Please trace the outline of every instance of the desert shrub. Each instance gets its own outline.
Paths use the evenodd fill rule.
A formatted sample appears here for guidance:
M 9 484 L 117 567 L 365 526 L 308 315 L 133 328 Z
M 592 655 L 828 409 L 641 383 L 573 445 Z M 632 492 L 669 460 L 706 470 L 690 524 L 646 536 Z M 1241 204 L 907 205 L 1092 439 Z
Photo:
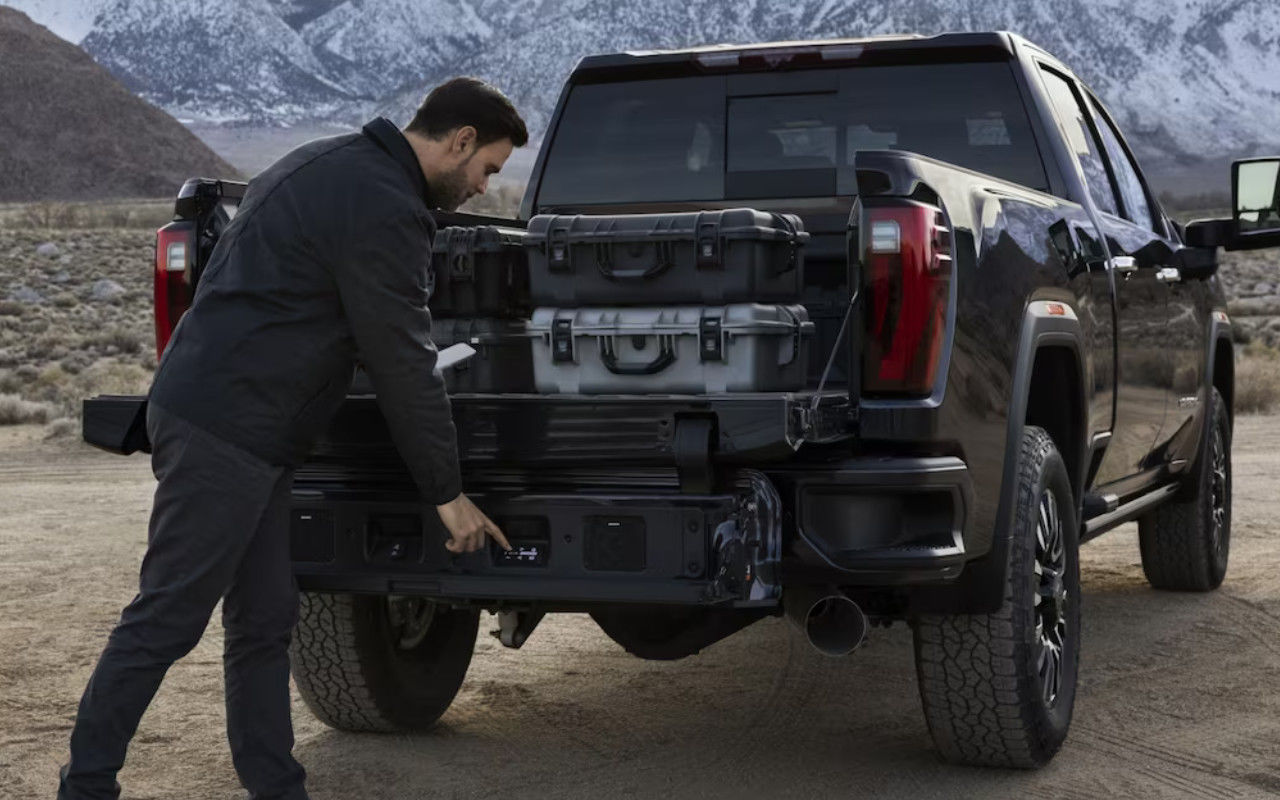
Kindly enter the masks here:
M 18 216 L 17 222 L 20 227 L 43 229 L 74 227 L 78 221 L 79 217 L 77 209 L 69 203 L 45 201 L 32 203 L 26 206 Z
M 41 369 L 27 390 L 29 395 L 42 399 L 53 400 L 57 398 L 65 387 L 68 386 L 72 376 L 63 369 L 60 364 L 55 363 Z
M 49 359 L 55 360 L 67 355 L 71 338 L 75 335 L 65 330 L 55 330 L 41 335 L 27 345 L 27 353 L 29 358 L 40 359 L 44 360 Z
M 68 381 L 68 387 L 64 389 L 64 399 L 77 405 L 83 398 L 98 394 L 146 394 L 150 387 L 154 371 L 145 368 L 131 360 L 127 361 L 110 358 L 104 358 L 87 367 Z
M 135 354 L 141 349 L 142 341 L 142 336 L 138 331 L 121 326 L 115 326 L 94 337 L 93 344 L 110 352 L 110 348 L 114 348 L 118 352 L 126 354 Z
M 154 372 L 158 365 L 158 360 L 154 349 L 148 347 L 140 353 L 136 361 L 137 364 L 150 372 Z
M 81 301 L 71 292 L 62 292 L 50 298 L 54 305 L 60 308 L 70 308 L 79 305 Z
M 1234 407 L 1237 413 L 1255 413 L 1264 414 L 1273 411 L 1280 402 L 1280 358 L 1253 355 L 1242 358 L 1237 362 L 1235 370 L 1235 384 Z
M 76 418 L 64 416 L 51 421 L 46 425 L 45 432 L 45 439 L 50 439 L 69 438 L 78 435 L 80 430 L 80 424 Z
M 171 220 L 173 211 L 173 201 L 170 197 L 151 200 L 137 200 L 94 202 L 33 202 L 0 210 L 0 228 L 21 229 L 102 229 L 111 228 L 156 229 Z
M 26 311 L 27 305 L 21 302 L 12 300 L 0 300 L 0 316 L 22 316 Z
M 45 402 L 34 402 L 23 398 L 15 394 L 0 394 L 0 425 L 7 425 L 29 423 L 46 423 L 54 416 L 55 409 L 52 404 Z

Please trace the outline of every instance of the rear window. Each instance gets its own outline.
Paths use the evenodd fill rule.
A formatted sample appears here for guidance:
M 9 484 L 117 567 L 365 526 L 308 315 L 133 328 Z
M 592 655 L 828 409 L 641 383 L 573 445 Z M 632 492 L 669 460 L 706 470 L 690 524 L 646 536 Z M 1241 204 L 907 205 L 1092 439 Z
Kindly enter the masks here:
M 550 147 L 538 199 L 539 205 L 715 200 L 740 198 L 823 196 L 854 193 L 853 155 L 859 150 L 890 149 L 911 151 L 1044 191 L 1048 181 L 1008 62 L 859 67 L 824 71 L 826 80 L 815 82 L 813 72 L 689 77 L 574 86 Z

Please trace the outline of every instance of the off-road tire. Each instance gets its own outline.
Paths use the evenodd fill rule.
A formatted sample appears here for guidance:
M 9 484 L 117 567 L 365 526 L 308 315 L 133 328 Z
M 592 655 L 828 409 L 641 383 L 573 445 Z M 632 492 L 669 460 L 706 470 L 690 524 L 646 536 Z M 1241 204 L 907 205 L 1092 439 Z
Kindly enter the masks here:
M 416 731 L 429 729 L 450 706 L 467 672 L 477 636 L 479 610 L 432 606 L 430 620 L 407 646 L 392 623 L 387 597 L 368 595 L 302 593 L 299 621 L 291 643 L 291 671 L 303 699 L 316 717 L 331 727 L 346 731 L 371 732 Z
M 1013 499 L 1015 505 L 1002 606 L 996 613 L 971 615 L 927 615 L 914 620 L 914 641 L 918 683 L 928 727 L 936 747 L 947 761 L 967 765 L 1032 768 L 1045 764 L 1056 754 L 1067 734 L 1074 706 L 1080 637 L 1079 529 L 1075 503 L 1065 465 L 1053 441 L 1042 428 L 1027 426 L 1020 444 Z M 1060 564 L 1061 582 L 1050 577 L 1041 545 L 1042 503 L 1056 510 L 1059 530 L 1056 564 Z M 1042 674 L 1042 655 L 1053 660 L 1041 640 L 1041 631 L 1059 631 L 1058 682 Z M 1044 613 L 1060 622 L 1038 627 Z M 1051 699 L 1046 697 L 1045 685 L 1058 686 Z
M 1229 554 L 1231 514 L 1231 430 L 1224 400 L 1216 388 L 1211 388 L 1208 419 L 1211 423 L 1204 451 L 1197 460 L 1196 473 L 1185 497 L 1178 496 L 1139 518 L 1139 539 L 1143 569 L 1149 583 L 1156 589 L 1205 592 L 1216 589 L 1225 578 Z

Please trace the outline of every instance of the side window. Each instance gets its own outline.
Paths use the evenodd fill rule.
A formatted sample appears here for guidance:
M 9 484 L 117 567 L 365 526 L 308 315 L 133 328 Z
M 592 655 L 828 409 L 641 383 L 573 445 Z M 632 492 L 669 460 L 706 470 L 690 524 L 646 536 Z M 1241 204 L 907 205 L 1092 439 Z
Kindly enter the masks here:
M 1129 157 L 1122 146 L 1117 132 L 1094 100 L 1090 97 L 1090 105 L 1109 160 L 1114 171 L 1124 208 L 1124 217 L 1146 229 L 1156 230 L 1150 207 L 1136 166 Z
M 1101 157 L 1101 149 L 1087 121 L 1087 116 L 1070 85 L 1063 77 L 1047 69 L 1041 69 L 1044 84 L 1067 137 L 1068 145 L 1075 154 L 1083 170 L 1086 187 L 1099 210 L 1118 216 L 1117 205 L 1106 166 Z

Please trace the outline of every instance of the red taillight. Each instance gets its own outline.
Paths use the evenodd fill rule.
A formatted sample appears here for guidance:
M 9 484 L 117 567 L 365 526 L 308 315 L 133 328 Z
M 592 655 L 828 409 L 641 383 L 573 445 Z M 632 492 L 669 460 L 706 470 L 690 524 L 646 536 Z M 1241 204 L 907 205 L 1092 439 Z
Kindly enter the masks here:
M 861 237 L 866 300 L 866 335 L 863 370 L 863 392 L 869 394 L 902 395 L 927 395 L 932 392 L 946 328 L 951 272 L 951 237 L 944 215 L 936 206 L 905 201 L 897 205 L 865 208 Z
M 195 228 L 192 222 L 172 222 L 157 230 L 154 291 L 157 357 L 161 357 L 180 318 L 190 307 L 192 296 L 190 281 L 192 263 L 195 253 Z

